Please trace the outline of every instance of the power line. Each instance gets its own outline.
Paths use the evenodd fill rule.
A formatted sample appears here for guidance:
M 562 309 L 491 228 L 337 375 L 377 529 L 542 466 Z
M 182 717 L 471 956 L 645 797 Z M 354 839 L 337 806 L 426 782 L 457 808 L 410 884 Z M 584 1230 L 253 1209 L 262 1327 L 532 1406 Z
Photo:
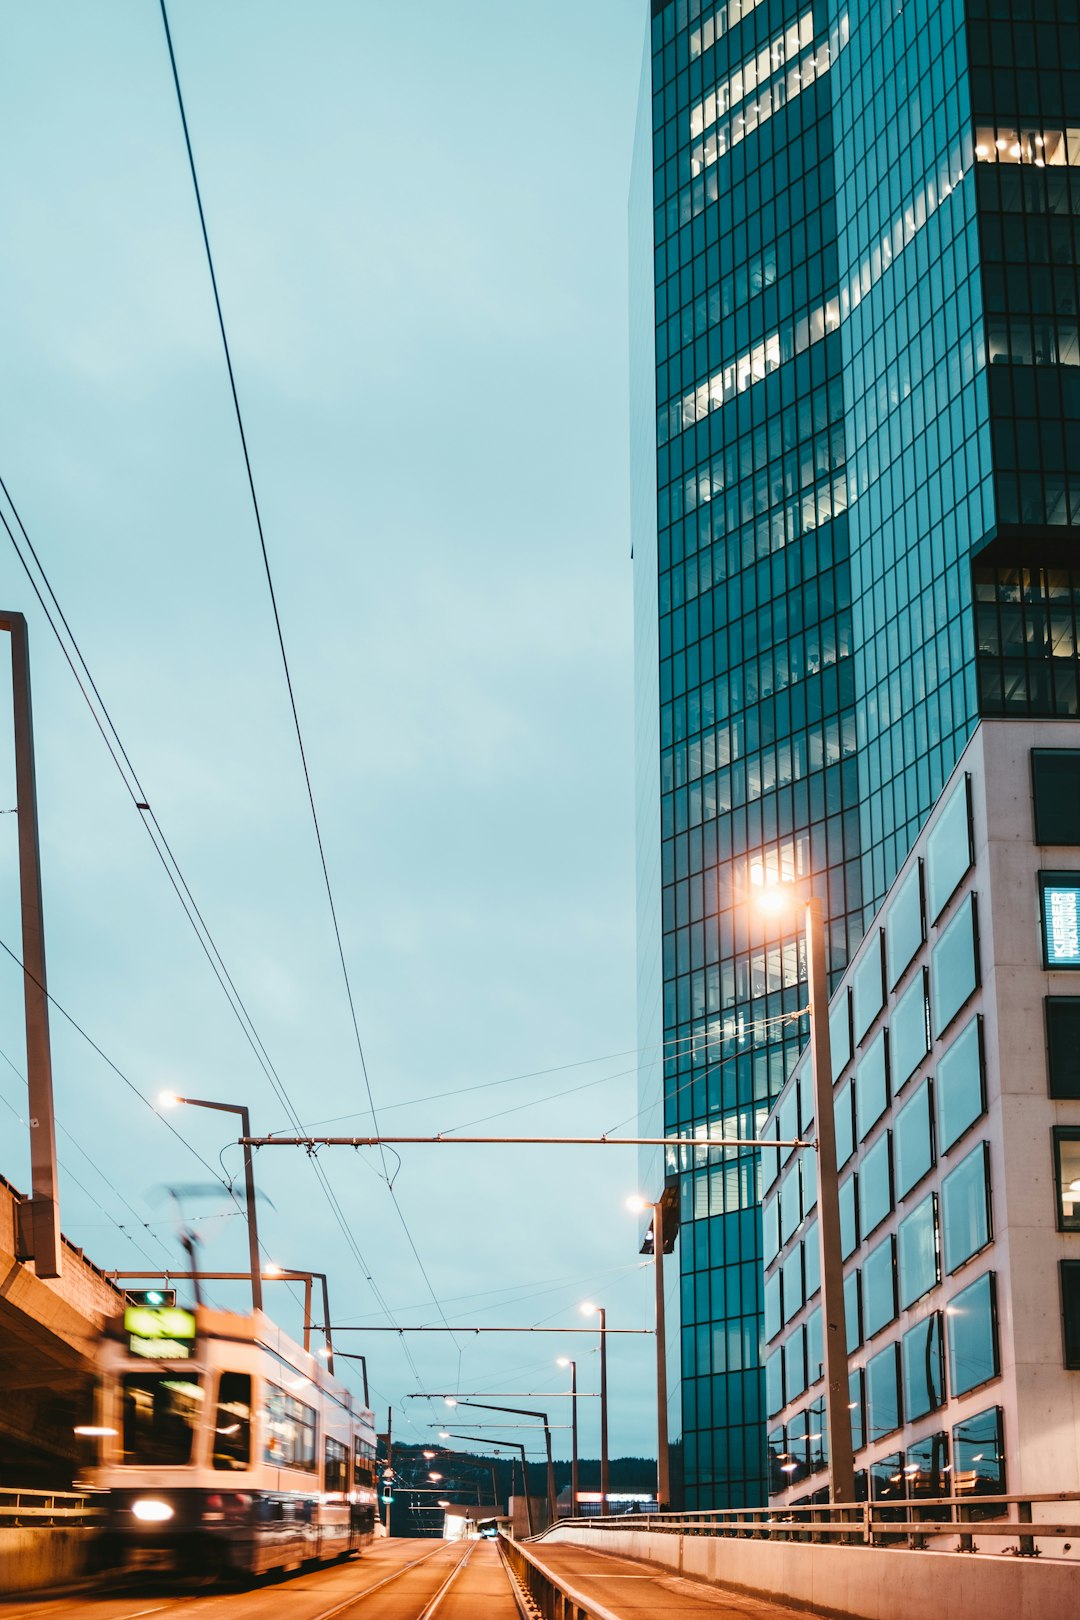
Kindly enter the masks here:
M 117 770 L 174 891 L 247 1042 L 288 1116 L 302 1129 L 296 1111 L 262 1041 L 156 815 L 80 647 L 6 483 L 0 475 L 0 487 L 41 580 L 40 586 L 6 515 L 0 507 L 0 521 Z M 394 1320 L 353 1235 L 323 1167 L 315 1163 L 314 1172 L 353 1257 L 358 1262 L 378 1304 Z M 186 1146 L 191 1145 L 136 1087 L 123 1074 L 119 1075 Z M 110 1066 L 120 1072 L 79 1026 L 70 1020 Z M 218 1172 L 197 1154 L 201 1161 L 218 1180 Z
M 378 1120 L 360 1032 L 355 1003 L 314 795 L 312 782 L 257 493 L 201 193 L 165 0 L 159 0 L 163 25 L 215 307 L 264 570 L 299 753 L 349 1011 L 372 1121 L 378 1132 Z M 442 1316 L 442 1309 L 398 1200 L 387 1167 L 385 1153 L 381 1152 L 383 1175 L 403 1231 L 434 1303 Z

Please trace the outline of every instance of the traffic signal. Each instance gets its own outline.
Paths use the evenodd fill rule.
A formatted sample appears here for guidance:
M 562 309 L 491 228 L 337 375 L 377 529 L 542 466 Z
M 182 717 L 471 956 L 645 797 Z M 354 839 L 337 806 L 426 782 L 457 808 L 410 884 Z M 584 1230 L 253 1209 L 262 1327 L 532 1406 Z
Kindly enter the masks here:
M 381 1497 L 382 1504 L 387 1506 L 391 1505 L 394 1499 L 391 1486 L 385 1486 L 383 1490 Z
M 135 1290 L 125 1290 L 126 1297 L 129 1303 L 135 1306 L 141 1306 L 154 1308 L 167 1307 L 176 1307 L 176 1289 L 159 1288 L 139 1291 Z

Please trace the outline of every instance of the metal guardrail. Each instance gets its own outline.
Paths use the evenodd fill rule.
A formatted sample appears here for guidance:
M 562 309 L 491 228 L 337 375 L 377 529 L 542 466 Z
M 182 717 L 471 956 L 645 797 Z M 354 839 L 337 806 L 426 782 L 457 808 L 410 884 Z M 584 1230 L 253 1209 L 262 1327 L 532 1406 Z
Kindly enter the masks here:
M 838 1542 L 868 1546 L 907 1545 L 915 1550 L 925 1549 L 928 1538 L 957 1533 L 959 1551 L 975 1551 L 974 1534 L 997 1541 L 1015 1538 L 1018 1556 L 1038 1556 L 1038 1539 L 1080 1540 L 1080 1523 L 1034 1516 L 1033 1509 L 1051 1504 L 1080 1503 L 1080 1492 L 1025 1495 L 966 1495 L 895 1502 L 876 1501 L 834 1505 L 818 1504 L 777 1508 L 710 1510 L 679 1513 L 636 1514 L 562 1518 L 532 1539 L 537 1542 L 562 1525 L 602 1530 L 647 1530 L 653 1532 L 798 1542 Z
M 535 1620 L 621 1620 L 611 1610 L 594 1599 L 585 1596 L 548 1568 L 529 1550 L 503 1532 L 498 1541 L 500 1554 L 510 1573 L 519 1610 L 523 1609 Z M 575 1522 L 596 1523 L 593 1519 Z
M 0 1528 L 19 1527 L 79 1526 L 92 1523 L 101 1511 L 93 1505 L 93 1497 L 87 1493 L 0 1488 Z

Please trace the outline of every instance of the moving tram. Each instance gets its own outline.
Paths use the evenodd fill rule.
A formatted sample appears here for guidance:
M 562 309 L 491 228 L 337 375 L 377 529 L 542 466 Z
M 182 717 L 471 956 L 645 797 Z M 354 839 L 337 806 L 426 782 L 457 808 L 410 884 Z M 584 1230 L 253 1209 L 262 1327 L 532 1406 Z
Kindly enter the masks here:
M 317 1357 L 296 1346 L 262 1311 L 246 1315 L 199 1307 L 193 1311 L 166 1305 L 132 1305 L 108 1323 L 101 1343 L 97 1417 L 93 1429 L 98 1453 L 86 1483 L 104 1494 L 103 1526 L 96 1547 L 96 1564 L 103 1569 L 256 1575 L 356 1554 L 373 1539 L 376 1514 L 376 1477 L 374 1417 L 329 1375 Z

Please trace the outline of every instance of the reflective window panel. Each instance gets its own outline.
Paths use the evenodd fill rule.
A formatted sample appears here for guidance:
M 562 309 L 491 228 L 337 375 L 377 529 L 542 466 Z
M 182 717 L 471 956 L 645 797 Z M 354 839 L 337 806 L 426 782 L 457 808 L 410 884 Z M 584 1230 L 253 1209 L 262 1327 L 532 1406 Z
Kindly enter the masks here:
M 946 1153 L 985 1111 L 985 1088 L 981 1018 L 975 1017 L 963 1028 L 939 1060 L 936 1081 L 936 1096 L 940 1150 Z
M 896 1114 L 894 1122 L 895 1190 L 897 1199 L 903 1199 L 931 1168 L 934 1162 L 933 1115 L 931 1082 L 924 1080 L 901 1110 Z
M 939 815 L 927 842 L 926 866 L 928 908 L 931 922 L 936 922 L 972 863 L 972 851 L 969 777 L 965 774 L 955 787 Z
M 989 1242 L 992 1234 L 991 1206 L 988 1147 L 982 1142 L 941 1182 L 941 1219 L 946 1273 L 954 1271 Z
M 979 980 L 977 913 L 976 896 L 968 896 L 931 950 L 932 1011 L 935 1037 L 940 1036 L 978 986 Z
M 941 1313 L 935 1312 L 903 1335 L 901 1342 L 905 1415 L 908 1422 L 913 1422 L 942 1405 L 944 1400 L 944 1352 Z
M 899 1289 L 900 1307 L 905 1309 L 936 1285 L 940 1276 L 937 1242 L 937 1200 L 935 1194 L 929 1194 L 900 1224 L 897 1232 Z
M 954 1398 L 996 1376 L 999 1370 L 994 1273 L 986 1273 L 952 1298 L 946 1308 L 948 1346 L 949 1388 Z

